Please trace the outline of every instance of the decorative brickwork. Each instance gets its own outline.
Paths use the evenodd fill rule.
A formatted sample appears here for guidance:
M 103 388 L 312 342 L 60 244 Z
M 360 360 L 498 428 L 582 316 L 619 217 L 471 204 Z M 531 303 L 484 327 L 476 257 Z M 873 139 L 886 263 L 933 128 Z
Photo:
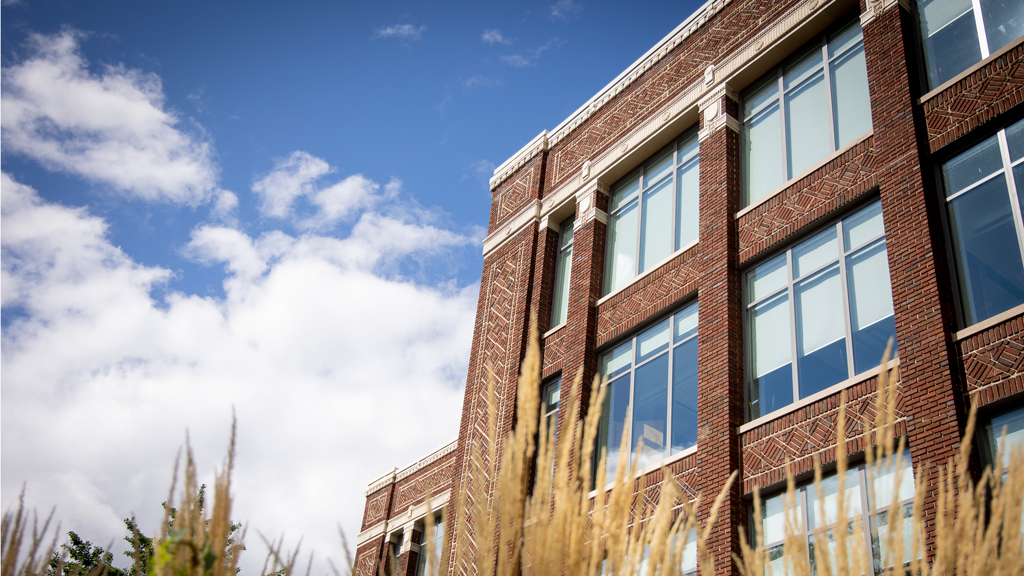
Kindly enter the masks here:
M 1024 392 L 1024 316 L 1018 316 L 1006 322 L 973 335 L 959 342 L 966 379 L 972 401 L 982 406 L 1017 393 Z
M 353 568 L 353 576 L 377 576 L 378 557 L 379 551 L 383 542 L 383 537 L 378 539 L 361 547 L 357 550 L 356 557 Z
M 543 362 L 543 372 L 542 376 L 545 378 L 562 369 L 566 352 L 566 339 L 565 335 L 567 330 L 563 328 L 546 338 L 543 344 L 544 357 Z
M 601 346 L 622 333 L 632 330 L 638 323 L 653 318 L 677 304 L 684 298 L 696 292 L 698 273 L 694 266 L 697 259 L 698 246 L 694 246 L 613 296 L 599 306 L 597 314 L 597 346 Z
M 538 155 L 517 172 L 514 178 L 503 183 L 498 189 L 493 192 L 489 231 L 492 232 L 516 214 L 531 201 L 539 198 L 539 188 L 544 156 Z
M 787 188 L 741 216 L 739 220 L 740 263 L 742 263 L 787 239 L 796 232 L 833 213 L 877 184 L 874 168 L 873 138 L 869 137 L 811 173 L 787 186 Z
M 989 62 L 984 66 L 945 89 L 939 94 L 932 97 L 923 104 L 927 127 L 928 144 L 931 151 L 935 152 L 1004 112 L 1024 101 L 1024 43 L 1018 45 Z
M 453 453 L 429 467 L 397 483 L 391 511 L 392 516 L 406 511 L 409 507 L 423 502 L 425 498 L 430 497 L 450 489 L 455 469 L 455 461 Z
M 389 485 L 387 488 L 368 498 L 366 502 L 362 529 L 365 529 L 384 519 L 388 511 L 391 488 Z

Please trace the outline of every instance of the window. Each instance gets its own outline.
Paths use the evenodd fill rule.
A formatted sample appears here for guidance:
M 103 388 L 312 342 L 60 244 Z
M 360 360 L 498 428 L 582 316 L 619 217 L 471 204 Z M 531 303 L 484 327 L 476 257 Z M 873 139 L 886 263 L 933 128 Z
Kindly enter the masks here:
M 680 560 L 680 566 L 681 576 L 697 575 L 697 533 L 696 528 L 690 528 L 687 532 L 686 538 L 682 550 L 682 557 Z M 637 576 L 647 576 L 648 567 L 650 552 L 650 543 L 645 547 L 640 564 L 638 565 Z M 677 533 L 672 541 L 670 549 L 674 552 L 675 548 L 678 544 L 678 540 L 681 536 Z M 602 570 L 601 574 L 605 574 L 604 570 L 605 564 L 602 564 Z
M 603 293 L 610 293 L 697 239 L 698 235 L 699 171 L 699 148 L 696 127 L 658 152 L 640 167 L 614 184 L 610 191 L 607 245 Z
M 770 413 L 879 365 L 887 342 L 896 333 L 881 205 L 876 201 L 746 273 L 745 277 L 747 376 L 750 419 Z
M 1024 234 L 1021 219 L 1021 206 L 1024 195 L 1024 121 L 1019 121 L 942 165 L 942 175 L 960 294 L 962 322 L 966 327 L 1024 303 L 1024 261 L 1022 257 Z
M 547 430 L 553 430 L 557 439 L 558 412 L 561 376 L 544 385 L 542 403 L 543 416 L 547 422 Z
M 1010 451 L 1015 447 L 1024 447 L 1024 407 L 1019 409 L 1003 414 L 992 419 L 986 427 L 985 431 L 987 442 L 989 460 L 994 471 L 1007 470 L 1010 462 Z M 1002 460 L 997 463 L 996 458 L 1000 448 L 1003 452 Z M 1005 447 L 1003 443 L 1003 435 L 1005 427 Z
M 694 303 L 603 355 L 600 361 L 600 371 L 609 381 L 599 426 L 595 459 L 599 459 L 602 448 L 607 448 L 607 478 L 614 478 L 623 434 L 630 422 L 631 437 L 627 443 L 633 449 L 642 441 L 642 446 L 631 456 L 641 468 L 696 445 L 697 439 L 697 336 L 698 305 Z M 632 413 L 626 414 L 631 405 Z
M 918 0 L 918 11 L 924 50 L 929 89 L 939 86 L 1013 41 L 1024 33 L 1024 3 L 1012 0 Z
M 872 129 L 871 116 L 862 33 L 859 22 L 854 21 L 833 33 L 820 36 L 741 93 L 743 124 L 741 143 L 741 167 L 745 206 L 754 203 L 787 181 L 799 175 L 835 151 Z
M 556 256 L 555 273 L 555 279 L 550 326 L 555 327 L 566 322 L 567 312 L 574 229 L 574 218 L 568 218 L 561 224 L 558 242 L 558 252 Z
M 827 553 L 834 564 L 836 556 L 836 542 L 833 530 L 842 529 L 838 524 L 838 510 L 841 497 L 850 520 L 845 529 L 851 537 L 854 533 L 854 523 L 860 523 L 861 534 L 870 534 L 871 548 L 873 560 L 871 564 L 875 574 L 887 573 L 883 566 L 887 552 L 885 548 L 890 526 L 887 520 L 892 506 L 903 506 L 904 514 L 901 529 L 904 543 L 903 564 L 912 560 L 911 542 L 913 527 L 911 516 L 915 489 L 909 451 L 905 451 L 899 459 L 900 471 L 896 468 L 897 458 L 893 457 L 881 462 L 880 472 L 874 480 L 873 503 L 871 491 L 865 489 L 868 482 L 866 465 L 851 468 L 846 475 L 841 496 L 837 475 L 823 476 L 821 485 L 823 498 L 819 503 L 819 493 L 813 484 L 798 488 L 795 493 L 796 501 L 791 505 L 796 509 L 797 534 L 807 539 L 807 548 L 812 571 L 816 573 L 816 558 Z M 763 540 L 761 550 L 768 550 L 767 573 L 773 576 L 786 574 L 783 552 L 786 520 L 786 494 L 780 494 L 762 501 L 762 520 Z M 866 541 L 861 549 L 866 553 L 867 547 Z
M 415 574 L 415 576 L 424 576 L 426 573 L 427 553 L 431 554 L 435 565 L 440 566 L 444 541 L 445 524 L 441 512 L 435 512 L 433 519 L 433 537 L 432 541 L 428 543 L 426 530 L 421 531 L 420 547 Z M 424 523 L 432 521 L 429 517 L 424 520 Z

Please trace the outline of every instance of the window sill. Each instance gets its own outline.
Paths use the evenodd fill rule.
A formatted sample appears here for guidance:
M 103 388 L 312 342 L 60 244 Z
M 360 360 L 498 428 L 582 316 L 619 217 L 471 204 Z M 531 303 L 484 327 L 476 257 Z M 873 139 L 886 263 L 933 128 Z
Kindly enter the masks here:
M 564 322 L 549 330 L 543 334 L 541 339 L 544 340 L 553 335 L 559 331 L 567 325 L 567 322 Z
M 1024 314 L 1024 305 L 1020 305 L 1016 307 L 994 316 L 974 324 L 955 333 L 954 337 L 954 341 L 958 341 L 962 340 L 1005 322 L 1019 315 Z
M 647 276 L 659 269 L 666 264 L 688 250 L 698 245 L 699 239 L 693 241 L 670 255 L 644 272 L 636 276 L 627 283 L 604 296 L 599 299 L 595 305 L 599 306 L 615 296 L 626 290 Z
M 740 435 L 774 420 L 781 418 L 831 395 L 877 376 L 883 371 L 883 367 L 880 365 L 872 369 L 864 372 L 819 392 L 797 401 L 785 407 L 746 423 L 738 427 Z M 889 368 L 896 368 L 899 364 L 899 358 L 889 361 Z
M 650 473 L 661 469 L 697 452 L 697 445 L 675 454 L 656 463 L 650 465 L 638 471 L 629 481 L 632 482 Z M 616 485 L 614 481 L 607 483 L 604 487 L 590 491 L 587 496 L 588 499 L 596 498 L 598 494 L 610 491 Z
M 928 101 L 942 93 L 952 86 L 984 67 L 992 61 L 1000 57 L 1019 46 L 1024 40 L 1024 36 L 1021 36 L 988 57 L 980 61 L 944 83 L 928 92 L 918 99 L 918 104 L 923 105 Z
M 873 129 L 862 135 L 795 177 L 788 180 L 779 187 L 759 199 L 754 203 L 742 209 L 735 214 L 734 219 L 738 220 L 744 215 L 770 200 L 790 187 L 795 183 L 809 175 L 866 140 L 873 135 Z

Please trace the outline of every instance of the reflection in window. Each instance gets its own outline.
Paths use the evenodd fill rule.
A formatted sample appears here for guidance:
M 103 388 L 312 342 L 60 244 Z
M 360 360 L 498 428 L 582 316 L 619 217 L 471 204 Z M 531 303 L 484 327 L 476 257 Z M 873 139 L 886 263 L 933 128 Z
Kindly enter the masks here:
M 603 355 L 600 361 L 600 373 L 607 378 L 607 389 L 599 427 L 595 460 L 599 459 L 602 449 L 607 448 L 607 478 L 613 480 L 617 467 L 621 443 L 627 424 L 632 423 L 627 445 L 636 450 L 631 457 L 641 468 L 697 445 L 697 328 L 698 306 L 694 303 Z
M 752 204 L 779 186 L 810 168 L 830 154 L 872 129 L 862 32 L 859 23 L 855 21 L 831 34 L 820 36 L 744 91 L 741 96 L 743 121 L 741 153 L 744 205 Z
M 960 290 L 963 325 L 969 326 L 1024 303 L 1024 260 L 1022 256 L 1021 199 L 1024 194 L 1024 121 L 1020 121 L 945 163 L 942 168 L 943 181 Z
M 901 560 L 904 564 L 912 559 L 911 547 L 913 526 L 911 516 L 914 493 L 914 483 L 909 451 L 905 451 L 900 458 L 892 457 L 881 462 L 874 480 L 873 491 L 866 490 L 869 476 L 865 465 L 852 468 L 846 473 L 843 490 L 839 489 L 838 475 L 827 475 L 822 478 L 821 495 L 813 484 L 798 488 L 795 493 L 795 501 L 787 503 L 785 493 L 762 500 L 762 518 L 763 540 L 760 550 L 768 550 L 768 563 L 766 573 L 773 576 L 787 574 L 783 554 L 787 514 L 785 509 L 795 510 L 796 534 L 807 539 L 807 549 L 812 569 L 817 574 L 816 566 L 822 555 L 828 555 L 834 567 L 837 550 L 835 531 L 843 529 L 852 537 L 855 523 L 859 523 L 862 534 L 870 534 L 874 574 L 884 574 L 884 558 L 893 556 L 885 548 L 891 526 L 888 520 L 894 507 L 903 507 L 904 517 L 898 528 L 903 533 L 904 549 Z M 842 499 L 849 522 L 845 527 L 837 525 L 840 499 Z M 849 554 L 868 553 L 865 545 L 859 550 L 848 550 Z
M 420 546 L 416 568 L 415 572 L 415 576 L 424 576 L 427 574 L 426 569 L 428 554 L 432 556 L 432 564 L 440 567 L 444 537 L 445 527 L 441 512 L 436 512 L 432 521 L 433 527 L 432 540 L 428 542 L 424 523 L 424 528 L 421 532 Z M 423 522 L 429 522 L 432 520 L 428 517 Z
M 555 279 L 550 327 L 558 326 L 566 322 L 570 279 L 574 230 L 574 218 L 568 218 L 561 224 L 558 242 L 558 252 L 556 256 L 555 273 Z
M 697 239 L 698 235 L 699 169 L 699 148 L 696 127 L 658 152 L 638 168 L 611 186 L 603 293 L 610 293 Z
M 1024 2 L 1009 0 L 918 0 L 918 14 L 924 46 L 925 61 L 930 89 L 937 87 L 999 50 L 1024 34 Z
M 889 339 L 896 334 L 881 204 L 875 202 L 748 272 L 745 277 L 747 312 L 747 370 L 750 419 L 765 415 L 877 366 Z

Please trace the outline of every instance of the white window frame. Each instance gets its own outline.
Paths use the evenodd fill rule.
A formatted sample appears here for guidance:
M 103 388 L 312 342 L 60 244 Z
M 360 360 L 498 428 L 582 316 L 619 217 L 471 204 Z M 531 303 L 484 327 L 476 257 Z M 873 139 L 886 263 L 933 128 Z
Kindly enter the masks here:
M 552 293 L 552 308 L 549 326 L 554 327 L 562 325 L 567 321 L 569 298 L 569 292 L 571 281 L 573 247 L 574 235 L 574 218 L 570 217 L 563 221 L 559 228 L 558 237 L 558 249 L 555 260 L 554 275 L 554 285 Z M 564 265 L 565 272 L 561 282 L 559 276 L 559 268 Z
M 928 90 L 933 90 L 956 78 L 974 65 L 990 57 L 992 53 L 990 49 L 982 11 L 981 0 L 971 0 L 971 9 L 980 50 L 980 59 L 949 77 L 948 79 L 933 85 L 931 81 L 928 58 L 928 39 L 924 25 L 923 7 L 918 3 L 917 10 L 918 29 L 920 33 L 922 54 L 925 60 L 923 72 Z M 1012 39 L 1009 44 L 999 47 L 997 51 L 1013 43 Z M 956 18 L 942 27 L 944 28 L 956 20 Z M 957 18 L 961 17 L 967 12 L 963 12 Z

